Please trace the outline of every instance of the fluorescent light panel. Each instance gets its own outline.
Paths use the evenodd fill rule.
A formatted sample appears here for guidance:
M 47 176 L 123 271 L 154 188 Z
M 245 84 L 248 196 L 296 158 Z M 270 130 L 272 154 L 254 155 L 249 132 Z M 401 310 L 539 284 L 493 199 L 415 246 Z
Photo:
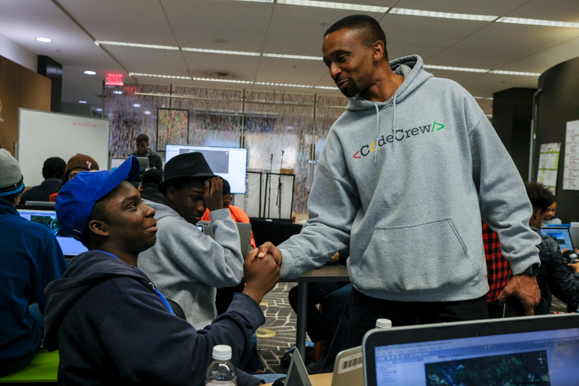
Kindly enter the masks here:
M 495 74 L 510 75 L 529 76 L 539 76 L 542 74 L 538 73 L 524 72 L 514 71 L 494 70 L 488 72 L 491 74 Z
M 359 11 L 379 13 L 384 13 L 388 11 L 389 7 L 385 7 L 365 5 L 321 1 L 299 0 L 277 0 L 277 4 L 294 5 L 299 6 L 303 6 L 325 8 L 337 9 L 351 11 Z
M 459 67 L 445 66 L 437 65 L 425 64 L 424 67 L 430 69 L 446 70 L 453 71 L 471 72 L 480 73 L 486 73 L 490 71 L 487 69 L 467 68 Z
M 191 77 L 187 76 L 179 76 L 165 75 L 155 74 L 135 73 L 131 72 L 130 74 L 129 72 L 129 76 L 133 76 L 150 77 L 162 78 L 171 79 L 178 79 L 191 80 Z
M 337 87 L 321 86 L 315 86 L 315 88 L 320 89 L 336 90 L 337 88 Z
M 236 0 L 234 1 L 248 2 L 265 3 L 272 3 L 275 1 L 273 0 Z
M 313 56 L 293 55 L 278 54 L 272 53 L 263 53 L 262 56 L 265 57 L 283 58 L 290 59 L 312 60 L 322 60 L 322 57 L 317 56 Z
M 203 48 L 187 48 L 185 47 L 181 49 L 184 51 L 199 52 L 206 53 L 227 54 L 235 55 L 256 56 L 260 56 L 260 53 L 258 52 L 235 51 L 225 50 L 201 49 Z
M 506 17 L 502 17 L 498 19 L 497 18 L 496 22 L 503 23 L 518 24 L 543 26 L 558 27 L 575 28 L 579 28 L 579 23 L 575 22 L 568 22 L 556 21 L 533 19 L 522 18 Z
M 391 14 L 406 15 L 427 17 L 440 18 L 454 19 L 465 20 L 484 21 L 491 22 L 498 18 L 499 16 L 467 14 L 456 13 L 438 12 L 419 10 L 400 8 L 392 8 L 389 13 Z
M 193 77 L 192 80 L 199 81 L 219 82 L 231 83 L 246 84 L 253 84 L 253 82 L 251 81 L 236 80 L 226 79 L 209 78 L 205 78 Z
M 124 42 L 104 41 L 95 41 L 95 44 L 100 45 L 109 45 L 122 46 L 142 48 L 160 49 L 167 50 L 179 50 L 179 47 L 174 46 L 156 45 L 147 44 L 129 43 Z
M 262 82 L 254 82 L 255 85 L 277 86 L 285 87 L 289 87 L 308 88 L 313 88 L 313 86 L 309 85 L 289 84 L 280 83 Z

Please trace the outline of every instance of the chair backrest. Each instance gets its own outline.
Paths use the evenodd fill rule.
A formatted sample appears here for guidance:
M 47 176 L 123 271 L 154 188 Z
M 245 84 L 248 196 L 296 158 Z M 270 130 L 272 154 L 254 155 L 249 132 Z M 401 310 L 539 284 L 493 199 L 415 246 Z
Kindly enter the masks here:
M 186 317 L 182 308 L 174 301 L 170 299 L 166 299 L 176 316 L 184 320 L 186 320 Z

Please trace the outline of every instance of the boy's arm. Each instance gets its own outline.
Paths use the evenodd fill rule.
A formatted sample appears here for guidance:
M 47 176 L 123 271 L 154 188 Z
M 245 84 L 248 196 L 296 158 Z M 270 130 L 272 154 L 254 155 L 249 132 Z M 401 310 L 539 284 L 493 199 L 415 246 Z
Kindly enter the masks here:
M 68 267 L 67 263 L 59 244 L 53 234 L 49 230 L 45 228 L 45 236 L 43 241 L 40 245 L 40 249 L 37 253 L 36 263 L 39 274 L 37 276 L 38 280 L 35 284 L 34 290 L 36 299 L 38 302 L 40 310 L 43 312 L 46 305 L 46 300 L 44 290 L 49 283 L 61 277 Z

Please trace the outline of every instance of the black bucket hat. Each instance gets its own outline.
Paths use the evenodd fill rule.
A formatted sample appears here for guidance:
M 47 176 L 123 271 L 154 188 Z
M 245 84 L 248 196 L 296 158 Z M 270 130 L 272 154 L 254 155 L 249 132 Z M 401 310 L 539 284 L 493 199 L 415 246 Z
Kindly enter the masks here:
M 189 153 L 181 154 L 172 158 L 166 163 L 164 171 L 164 181 L 159 184 L 157 188 L 163 194 L 165 194 L 168 187 L 177 180 L 196 179 L 203 180 L 216 176 L 212 171 L 202 153 L 198 152 L 193 152 Z

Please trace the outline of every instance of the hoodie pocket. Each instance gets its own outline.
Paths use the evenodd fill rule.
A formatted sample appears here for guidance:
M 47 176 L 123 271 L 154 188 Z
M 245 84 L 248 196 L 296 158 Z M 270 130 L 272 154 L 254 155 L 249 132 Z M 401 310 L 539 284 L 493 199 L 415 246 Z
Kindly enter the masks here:
M 409 291 L 422 291 L 462 285 L 476 275 L 476 270 L 465 245 L 451 219 L 442 220 L 413 226 L 401 227 L 375 228 L 370 241 L 360 261 L 358 279 L 362 288 L 370 291 L 399 293 Z

